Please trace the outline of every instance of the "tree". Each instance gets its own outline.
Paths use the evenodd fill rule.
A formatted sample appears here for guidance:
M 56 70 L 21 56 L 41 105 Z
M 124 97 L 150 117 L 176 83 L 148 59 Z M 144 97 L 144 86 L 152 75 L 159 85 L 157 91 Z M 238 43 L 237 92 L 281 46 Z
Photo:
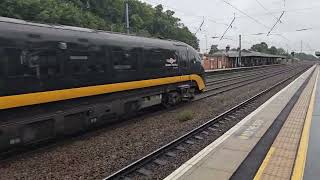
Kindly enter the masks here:
M 295 53 L 295 57 L 301 60 L 306 60 L 315 61 L 319 61 L 319 58 L 314 56 L 314 55 L 303 53 Z
M 81 8 L 76 6 L 72 3 L 66 3 L 68 2 L 61 3 L 57 0 L 47 0 L 43 1 L 35 0 L 4 0 L 0 2 L 0 16 L 16 18 L 32 21 L 44 23 L 57 24 L 61 24 L 74 26 L 85 27 L 96 29 L 106 29 L 106 25 L 104 21 L 100 18 L 92 13 L 86 11 L 82 11 Z
M 261 44 L 256 44 L 252 46 L 250 50 L 259 52 L 264 53 L 268 53 L 268 45 L 264 42 L 259 43 Z
M 219 45 L 212 45 L 210 50 L 209 54 L 214 54 L 214 53 L 219 51 L 218 46 Z
M 282 48 L 278 48 L 277 50 L 277 54 L 280 55 L 288 55 L 286 51 Z
M 276 48 L 275 46 L 271 46 L 269 49 L 268 46 L 265 42 L 261 42 L 261 43 L 253 45 L 250 50 L 259 52 L 272 54 L 276 55 L 280 55 L 285 56 L 289 58 L 293 58 L 292 55 L 288 54 L 283 48 Z M 318 58 L 311 54 L 300 53 L 296 53 L 294 57 L 300 59 L 300 60 L 304 60 L 319 61 L 319 58 Z
M 272 46 L 266 51 L 270 54 L 277 55 L 278 53 L 278 49 L 274 46 Z
M 125 17 L 125 0 L 0 0 L 0 16 L 10 17 L 43 23 L 60 24 L 83 27 L 120 32 L 126 32 Z M 170 10 L 164 11 L 163 6 L 159 5 L 154 8 L 150 5 L 139 1 L 140 0 L 129 0 L 129 16 L 131 27 L 131 32 L 135 34 L 158 37 L 178 40 L 186 43 L 197 49 L 199 46 L 199 42 L 196 36 L 183 24 L 179 18 L 174 17 L 175 12 Z

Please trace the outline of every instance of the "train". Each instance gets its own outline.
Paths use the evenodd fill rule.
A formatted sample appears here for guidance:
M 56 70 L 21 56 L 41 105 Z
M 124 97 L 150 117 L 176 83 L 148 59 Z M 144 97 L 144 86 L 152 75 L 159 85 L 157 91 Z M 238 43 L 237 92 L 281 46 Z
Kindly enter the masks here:
M 1 119 L 0 134 L 0 151 L 2 151 L 88 130 L 88 129 L 119 120 L 148 107 L 159 105 L 170 107 L 184 101 L 189 101 L 194 98 L 195 94 L 203 92 L 205 88 L 205 73 L 201 63 L 201 59 L 197 51 L 189 45 L 179 41 L 150 38 L 70 26 L 43 24 L 16 19 L 0 17 L 0 115 Z

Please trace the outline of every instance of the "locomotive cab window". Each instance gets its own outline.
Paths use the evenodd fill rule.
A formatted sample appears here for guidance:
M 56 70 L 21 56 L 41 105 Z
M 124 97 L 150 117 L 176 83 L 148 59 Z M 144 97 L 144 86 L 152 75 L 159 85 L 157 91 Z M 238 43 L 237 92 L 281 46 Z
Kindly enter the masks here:
M 190 59 L 192 63 L 196 63 L 197 61 L 197 59 L 195 55 L 191 55 Z
M 188 66 L 188 58 L 186 49 L 181 50 L 179 51 L 180 57 L 180 63 L 183 68 L 187 68 Z

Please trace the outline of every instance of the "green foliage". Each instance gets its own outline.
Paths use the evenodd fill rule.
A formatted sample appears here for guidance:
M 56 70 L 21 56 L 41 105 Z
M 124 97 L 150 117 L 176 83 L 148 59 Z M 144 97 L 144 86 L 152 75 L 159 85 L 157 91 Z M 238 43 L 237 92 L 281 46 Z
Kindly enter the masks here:
M 118 32 L 125 32 L 125 0 L 0 0 L 0 16 L 10 17 L 43 23 L 60 24 L 106 30 Z M 159 5 L 154 8 L 146 3 L 143 3 L 137 0 L 129 0 L 129 8 L 131 31 L 132 32 L 139 35 L 152 36 L 177 40 L 184 42 L 198 49 L 199 43 L 195 35 L 191 33 L 187 27 L 182 24 L 179 18 L 174 17 L 175 12 L 170 10 L 164 11 L 162 5 Z
M 278 54 L 278 50 L 275 46 L 271 46 L 267 51 L 268 53 L 276 55 Z
M 303 53 L 295 53 L 295 58 L 297 58 L 301 60 L 317 61 L 319 61 L 319 58 L 314 56 L 314 55 Z
M 73 4 L 74 3 L 66 2 L 62 3 L 57 0 L 4 0 L 0 2 L 0 16 L 10 17 L 38 22 L 43 22 L 53 24 L 60 24 L 77 26 L 84 27 L 97 28 L 105 29 L 106 25 L 104 21 L 100 18 L 91 13 L 86 11 L 84 12 L 78 7 Z
M 280 55 L 287 56 L 289 58 L 293 58 L 292 55 L 288 54 L 283 48 L 276 48 L 275 46 L 271 46 L 269 49 L 268 46 L 265 42 L 261 42 L 261 43 L 253 45 L 250 50 L 256 51 L 259 52 L 272 54 L 276 55 Z M 320 59 L 311 54 L 299 53 L 295 53 L 295 55 L 294 57 L 299 59 L 302 60 L 306 60 L 317 61 Z
M 268 45 L 264 42 L 259 43 L 261 44 L 256 44 L 251 47 L 251 50 L 263 53 L 267 53 L 268 51 Z
M 264 42 L 261 42 L 261 43 L 253 45 L 250 49 L 251 50 L 263 53 L 265 53 L 277 55 L 286 55 L 284 56 L 288 55 L 284 49 L 282 48 L 277 48 L 274 46 L 272 46 L 269 48 L 268 44 Z
M 178 119 L 180 122 L 184 122 L 187 121 L 192 120 L 194 116 L 192 111 L 184 111 L 178 114 Z

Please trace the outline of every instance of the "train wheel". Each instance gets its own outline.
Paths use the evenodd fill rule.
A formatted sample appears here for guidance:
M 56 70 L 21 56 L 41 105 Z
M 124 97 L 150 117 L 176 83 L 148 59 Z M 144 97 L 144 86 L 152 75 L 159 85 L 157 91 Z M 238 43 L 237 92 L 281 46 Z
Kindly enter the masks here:
M 181 95 L 180 93 L 176 92 L 172 92 L 168 93 L 164 95 L 163 94 L 163 98 L 162 103 L 164 107 L 169 108 L 178 104 L 181 103 L 182 100 Z

